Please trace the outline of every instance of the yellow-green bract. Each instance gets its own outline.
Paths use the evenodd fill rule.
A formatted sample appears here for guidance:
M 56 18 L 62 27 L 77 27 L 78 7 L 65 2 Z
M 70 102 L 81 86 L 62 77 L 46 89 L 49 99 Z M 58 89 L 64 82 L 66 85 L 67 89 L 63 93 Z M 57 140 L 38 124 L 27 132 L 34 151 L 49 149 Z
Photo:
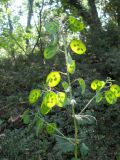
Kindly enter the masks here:
M 66 94 L 63 92 L 58 92 L 57 97 L 57 104 L 55 104 L 59 107 L 63 107 L 65 105 L 66 99 Z
M 115 104 L 117 102 L 117 98 L 114 93 L 110 90 L 109 90 L 105 92 L 105 97 L 106 101 L 110 104 Z
M 84 43 L 80 40 L 75 39 L 70 42 L 70 46 L 73 52 L 75 52 L 75 53 L 80 55 L 85 53 L 86 51 L 86 47 Z
M 47 77 L 46 82 L 49 87 L 54 87 L 58 85 L 61 79 L 60 73 L 57 71 L 52 71 L 54 72 L 50 72 Z
M 103 81 L 97 80 L 93 80 L 91 84 L 91 88 L 94 90 L 98 90 L 102 89 L 105 85 L 105 82 Z
M 38 100 L 41 95 L 41 91 L 38 89 L 33 89 L 30 93 L 28 99 L 29 99 L 29 103 L 32 104 L 33 104 Z
M 114 93 L 116 97 L 120 97 L 120 86 L 115 84 L 113 84 L 110 88 L 110 90 Z

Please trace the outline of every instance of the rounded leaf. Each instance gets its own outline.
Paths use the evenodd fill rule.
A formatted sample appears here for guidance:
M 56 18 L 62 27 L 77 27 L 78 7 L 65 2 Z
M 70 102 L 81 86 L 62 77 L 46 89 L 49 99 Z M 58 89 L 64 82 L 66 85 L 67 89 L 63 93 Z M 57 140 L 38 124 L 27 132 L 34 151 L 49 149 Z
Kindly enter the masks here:
M 54 87 L 58 85 L 61 79 L 60 73 L 56 71 L 52 71 L 54 72 L 49 73 L 47 77 L 46 82 L 49 87 Z
M 57 53 L 57 47 L 53 45 L 49 45 L 46 49 L 45 47 L 44 54 L 44 56 L 46 59 L 50 59 L 56 55 Z
M 44 95 L 43 100 L 44 104 L 49 108 L 51 108 L 56 105 L 57 100 L 57 96 L 56 93 L 52 92 L 54 91 L 49 91 Z
M 81 31 L 85 28 L 84 23 L 78 20 L 71 16 L 70 16 L 68 20 L 70 24 L 70 26 L 69 27 L 71 31 L 76 32 Z
M 28 100 L 29 98 L 29 103 L 32 104 L 33 104 L 38 100 L 41 95 L 41 91 L 38 89 L 34 89 L 30 92 L 29 96 Z
M 48 134 L 54 134 L 56 130 L 56 124 L 54 123 L 49 123 L 48 125 L 47 123 L 46 130 Z
M 86 50 L 86 46 L 85 45 L 82 41 L 78 40 L 73 40 L 70 42 L 70 46 L 73 52 L 74 52 L 81 55 L 82 54 L 84 54 Z
M 96 103 L 98 103 L 102 101 L 103 97 L 102 93 L 98 91 L 96 94 Z
M 70 16 L 68 20 L 70 24 L 73 24 L 74 23 L 76 19 L 72 16 Z
M 60 107 L 63 107 L 66 103 L 66 94 L 63 92 L 59 92 L 57 95 L 57 101 L 56 105 Z
M 75 23 L 70 25 L 70 30 L 74 32 L 79 32 L 83 30 L 85 28 L 84 23 L 80 22 L 76 20 Z
M 35 128 L 36 134 L 38 137 L 39 132 L 43 126 L 43 121 L 40 119 L 37 120 L 35 126 L 36 124 Z
M 115 84 L 111 86 L 110 89 L 115 95 L 116 97 L 120 97 L 120 86 Z
M 97 80 L 93 80 L 91 84 L 91 88 L 94 90 L 98 90 L 102 89 L 105 85 L 105 82 L 103 81 Z
M 75 71 L 76 67 L 75 60 L 72 60 L 72 63 L 68 63 L 67 66 L 67 72 L 71 74 L 73 74 Z
M 117 102 L 117 98 L 114 93 L 110 90 L 109 90 L 105 92 L 105 97 L 106 101 L 110 104 L 115 104 Z
M 46 105 L 43 101 L 40 108 L 41 114 L 46 115 L 50 112 L 51 108 L 50 108 L 47 106 Z
M 85 93 L 86 85 L 84 79 L 80 78 L 79 77 L 78 81 L 82 91 L 81 93 L 84 94 Z

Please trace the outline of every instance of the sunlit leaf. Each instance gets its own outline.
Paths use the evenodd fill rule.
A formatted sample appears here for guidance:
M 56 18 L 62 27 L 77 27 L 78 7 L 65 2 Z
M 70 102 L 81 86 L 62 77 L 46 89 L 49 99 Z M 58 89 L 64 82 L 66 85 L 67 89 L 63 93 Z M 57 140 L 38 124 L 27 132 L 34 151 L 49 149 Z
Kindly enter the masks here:
M 57 97 L 56 93 L 52 92 L 54 91 L 49 91 L 44 95 L 43 100 L 44 104 L 49 108 L 51 108 L 55 106 L 57 102 Z
M 40 110 L 41 114 L 46 115 L 50 112 L 52 108 L 49 108 L 43 101 L 40 107 Z
M 86 86 L 85 81 L 81 78 L 79 78 L 78 81 L 80 86 L 82 90 L 82 94 L 86 93 L 85 92 Z
M 78 20 L 75 18 L 71 16 L 70 16 L 68 20 L 70 25 L 69 27 L 71 31 L 75 32 L 82 31 L 85 27 L 84 23 L 79 20 Z
M 94 90 L 98 90 L 102 89 L 105 85 L 105 82 L 103 81 L 97 80 L 93 80 L 91 84 L 91 88 Z
M 56 131 L 56 124 L 54 123 L 49 123 L 48 125 L 47 123 L 46 130 L 48 134 L 54 134 Z
M 116 97 L 120 97 L 120 86 L 115 84 L 111 86 L 110 89 L 115 95 Z
M 54 72 L 50 72 L 47 77 L 46 82 L 49 87 L 54 87 L 58 85 L 61 79 L 60 73 L 56 71 L 52 71 Z
M 74 32 L 79 32 L 83 30 L 85 28 L 84 23 L 77 21 L 75 21 L 75 23 L 70 25 L 70 30 Z
M 110 90 L 109 90 L 105 92 L 105 97 L 106 101 L 110 104 L 115 104 L 117 102 L 117 98 L 114 93 Z
M 73 52 L 74 52 L 81 55 L 82 53 L 83 55 L 86 51 L 86 46 L 85 45 L 82 41 L 75 39 L 77 40 L 73 40 L 70 42 L 70 46 Z
M 57 104 L 56 105 L 60 107 L 63 107 L 66 103 L 66 94 L 64 92 L 60 92 L 58 93 L 57 94 Z
M 30 104 L 34 104 L 39 98 L 41 95 L 41 91 L 38 89 L 34 89 L 30 92 L 29 97 L 29 102 Z
M 70 24 L 73 24 L 74 23 L 76 19 L 72 16 L 70 16 L 68 20 Z
M 49 45 L 46 49 L 45 47 L 44 54 L 44 56 L 46 59 L 50 59 L 56 55 L 57 53 L 57 47 L 53 45 Z

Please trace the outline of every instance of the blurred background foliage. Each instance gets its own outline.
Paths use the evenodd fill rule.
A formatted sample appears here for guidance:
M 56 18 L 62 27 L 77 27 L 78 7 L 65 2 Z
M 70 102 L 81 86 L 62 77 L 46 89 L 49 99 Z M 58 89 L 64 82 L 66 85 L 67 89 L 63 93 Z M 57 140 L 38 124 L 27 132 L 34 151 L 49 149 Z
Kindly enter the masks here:
M 82 96 L 79 91 L 80 90 L 78 84 L 74 85 L 74 97 L 76 98 L 77 102 L 76 112 L 79 112 L 94 94 L 89 87 L 92 80 L 97 79 L 105 80 L 107 76 L 110 77 L 120 84 L 120 4 L 120 0 L 37 0 L 1 0 L 0 3 L 0 160 L 62 160 L 67 160 L 72 159 L 73 156 L 69 149 L 64 152 L 60 151 L 55 138 L 48 135 L 45 131 L 41 131 L 37 138 L 33 126 L 28 133 L 26 125 L 22 124 L 21 115 L 25 109 L 30 108 L 28 101 L 28 95 L 31 89 L 42 86 L 45 80 L 46 75 L 52 70 L 59 70 L 64 71 L 64 64 L 62 56 L 58 54 L 54 57 L 52 61 L 46 60 L 45 62 L 43 54 L 44 49 L 49 42 L 49 37 L 45 32 L 45 23 L 54 20 L 58 21 L 67 19 L 71 15 L 77 18 L 81 17 L 85 24 L 85 30 L 80 33 L 77 33 L 77 36 L 86 42 L 87 50 L 86 55 L 75 58 L 77 62 L 77 70 L 73 78 L 78 76 L 83 77 L 88 87 L 87 88 L 85 96 Z M 95 123 L 80 125 L 80 133 L 79 137 L 85 141 L 89 148 L 89 154 L 83 160 L 120 160 L 120 104 L 119 100 L 115 106 L 109 106 L 103 102 L 98 105 L 94 101 L 86 111 L 86 112 L 95 116 L 97 120 L 97 124 Z M 69 116 L 70 109 L 56 109 L 45 118 L 50 122 L 56 122 L 58 127 L 64 134 L 72 137 L 74 132 L 73 122 Z

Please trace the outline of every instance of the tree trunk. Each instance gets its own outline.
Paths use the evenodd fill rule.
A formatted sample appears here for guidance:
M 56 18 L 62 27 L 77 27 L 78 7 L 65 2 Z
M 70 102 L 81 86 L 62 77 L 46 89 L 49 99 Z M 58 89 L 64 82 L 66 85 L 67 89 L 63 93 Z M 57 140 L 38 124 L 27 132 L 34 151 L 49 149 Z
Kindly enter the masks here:
M 103 39 L 104 34 L 102 34 L 102 28 L 100 20 L 98 16 L 97 8 L 96 7 L 95 0 L 88 0 L 88 2 L 90 9 L 91 18 L 90 31 L 90 39 L 92 46 L 92 52 L 98 55 L 100 55 L 101 48 L 103 44 L 102 43 L 101 39 Z
M 12 39 L 13 30 L 13 26 L 11 18 L 9 14 L 7 16 L 9 29 L 9 34 Z M 12 60 L 15 64 L 16 57 L 15 56 L 15 54 L 14 45 L 11 45 L 10 49 Z M 6 7 L 6 12 L 9 6 L 8 2 L 5 7 Z
M 91 21 L 92 25 L 91 23 L 92 26 L 90 26 L 94 28 L 92 29 L 95 29 L 100 30 L 101 28 L 101 23 L 99 18 L 98 15 L 97 9 L 95 4 L 95 0 L 88 0 L 88 3 L 90 7 L 91 15 L 91 19 L 92 23 Z
M 99 52 L 100 43 L 98 42 L 102 42 L 101 41 L 100 37 L 104 35 L 102 34 L 101 33 L 102 29 L 100 21 L 95 3 L 95 0 L 88 0 L 89 7 L 90 7 L 89 11 L 82 5 L 80 1 L 78 3 L 78 0 L 67 0 L 66 5 L 64 1 L 65 0 L 61 0 L 62 4 L 65 5 L 66 8 L 69 8 L 72 12 L 73 8 L 76 8 L 78 15 L 78 16 L 82 16 L 83 18 L 83 19 L 88 26 L 90 26 L 90 36 L 88 37 L 91 45 L 92 47 L 92 52 L 96 53 L 96 55 L 98 51 Z M 74 12 L 73 13 L 74 15 Z
M 31 22 L 33 11 L 33 4 L 34 0 L 28 0 L 28 14 L 27 23 L 26 32 L 29 33 L 30 33 L 31 26 Z M 26 41 L 26 50 L 28 48 L 29 44 L 29 38 L 27 38 Z

